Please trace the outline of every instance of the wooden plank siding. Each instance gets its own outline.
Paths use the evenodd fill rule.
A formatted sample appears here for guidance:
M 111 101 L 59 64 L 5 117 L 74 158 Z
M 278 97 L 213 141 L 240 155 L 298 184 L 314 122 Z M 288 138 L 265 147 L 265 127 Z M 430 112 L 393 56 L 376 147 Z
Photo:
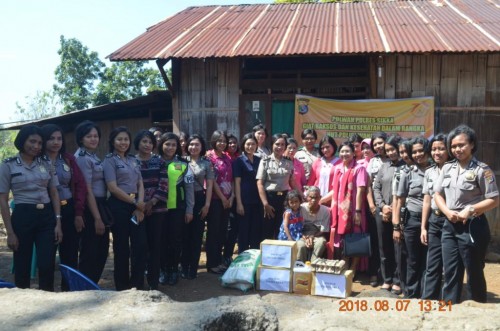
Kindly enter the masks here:
M 238 111 L 239 101 L 239 59 L 208 59 L 204 60 L 186 59 L 180 63 L 179 78 L 174 76 L 173 80 L 177 78 L 179 83 L 179 89 L 174 97 L 173 103 L 178 105 L 179 124 L 178 129 L 189 133 L 197 133 L 209 139 L 215 129 L 226 130 L 239 137 Z

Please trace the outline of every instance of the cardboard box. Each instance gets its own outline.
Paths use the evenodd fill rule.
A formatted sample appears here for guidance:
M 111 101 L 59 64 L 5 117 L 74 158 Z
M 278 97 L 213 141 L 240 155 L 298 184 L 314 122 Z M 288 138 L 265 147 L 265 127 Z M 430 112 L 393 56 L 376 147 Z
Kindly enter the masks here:
M 262 290 L 284 292 L 290 293 L 292 290 L 292 270 L 285 268 L 280 268 L 260 266 L 259 265 L 256 276 L 257 280 L 257 289 Z
M 350 270 L 346 270 L 341 274 L 313 273 L 311 293 L 312 295 L 334 297 L 341 298 L 345 298 L 350 296 L 352 290 L 353 276 L 353 272 Z
M 292 292 L 298 294 L 305 294 L 309 295 L 311 293 L 312 277 L 312 272 L 295 272 L 294 270 L 293 275 Z
M 292 268 L 296 260 L 297 256 L 297 245 L 295 241 L 269 240 L 267 239 L 261 242 L 261 265 L 271 267 Z

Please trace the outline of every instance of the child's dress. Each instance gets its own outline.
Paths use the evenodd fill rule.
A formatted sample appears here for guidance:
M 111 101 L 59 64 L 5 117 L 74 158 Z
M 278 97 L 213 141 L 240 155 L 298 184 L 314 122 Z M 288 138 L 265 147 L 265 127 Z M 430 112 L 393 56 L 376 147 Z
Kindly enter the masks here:
M 299 240 L 302 236 L 303 222 L 303 218 L 299 211 L 295 213 L 290 209 L 286 209 L 283 215 L 284 220 L 286 214 L 290 214 L 288 225 L 289 232 L 293 240 Z M 279 240 L 288 240 L 287 236 L 284 229 L 284 223 L 283 221 L 280 227 L 280 231 L 278 237 Z

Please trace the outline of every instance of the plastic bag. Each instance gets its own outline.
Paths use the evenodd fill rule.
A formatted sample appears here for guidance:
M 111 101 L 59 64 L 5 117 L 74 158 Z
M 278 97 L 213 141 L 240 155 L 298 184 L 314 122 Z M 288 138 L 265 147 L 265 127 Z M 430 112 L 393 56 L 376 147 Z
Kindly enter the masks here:
M 245 292 L 255 287 L 255 275 L 261 259 L 261 252 L 257 249 L 250 249 L 243 252 L 236 257 L 222 277 L 221 282 L 222 286 L 226 287 L 235 288 Z

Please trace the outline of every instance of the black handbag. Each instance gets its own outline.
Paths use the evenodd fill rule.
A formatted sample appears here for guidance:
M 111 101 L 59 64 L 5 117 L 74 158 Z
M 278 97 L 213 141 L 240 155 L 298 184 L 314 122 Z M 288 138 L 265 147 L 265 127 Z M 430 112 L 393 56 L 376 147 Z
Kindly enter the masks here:
M 360 233 L 352 233 L 344 234 L 343 240 L 342 251 L 344 257 L 368 257 L 372 255 L 371 246 L 371 240 L 369 232 L 362 232 Z M 354 229 L 354 221 L 351 228 Z

